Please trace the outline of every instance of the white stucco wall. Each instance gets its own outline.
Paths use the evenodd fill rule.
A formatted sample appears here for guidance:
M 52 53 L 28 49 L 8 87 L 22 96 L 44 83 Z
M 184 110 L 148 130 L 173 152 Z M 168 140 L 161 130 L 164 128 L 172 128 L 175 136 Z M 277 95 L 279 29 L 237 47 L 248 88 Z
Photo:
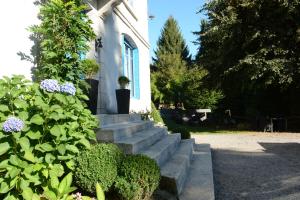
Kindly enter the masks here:
M 122 48 L 121 43 L 122 33 L 130 36 L 137 46 L 139 50 L 140 99 L 131 98 L 130 106 L 130 110 L 134 112 L 139 112 L 149 110 L 151 109 L 150 73 L 150 55 L 148 39 L 148 15 L 147 0 L 133 0 L 130 8 L 134 15 L 132 15 L 126 6 L 122 3 L 114 8 L 109 10 L 104 14 L 97 12 L 96 8 L 89 12 L 90 17 L 94 23 L 94 29 L 98 37 L 102 37 L 103 48 L 100 49 L 100 52 L 96 53 L 94 48 L 89 54 L 88 57 L 97 59 L 101 64 L 101 70 L 96 78 L 100 80 L 99 97 L 100 104 L 98 104 L 98 113 L 116 113 L 117 109 L 115 93 L 115 90 L 119 88 L 117 81 L 118 77 L 122 75 Z
M 13 1 L 11 0 L 1 1 L 0 24 L 0 77 L 4 76 L 10 76 L 13 74 L 22 74 L 31 79 L 31 71 L 32 63 L 25 61 L 21 61 L 20 56 L 16 55 L 20 51 L 30 55 L 30 49 L 33 44 L 29 39 L 30 32 L 26 30 L 29 26 L 38 23 L 37 15 L 38 11 L 38 7 L 33 5 L 34 0 L 21 0 Z
M 91 50 L 87 56 L 97 60 L 101 65 L 101 69 L 95 78 L 100 81 L 99 91 L 98 110 L 99 113 L 116 113 L 117 109 L 115 93 L 115 89 L 119 88 L 117 81 L 118 77 L 122 75 L 121 71 L 122 67 L 122 55 L 121 42 L 122 34 L 127 34 L 133 39 L 139 50 L 140 99 L 131 98 L 131 103 L 130 110 L 137 112 L 150 110 L 151 106 L 150 75 L 150 58 L 148 36 L 148 21 L 147 0 L 130 0 L 130 10 L 122 3 L 112 9 L 108 9 L 105 14 L 99 12 L 99 1 L 97 5 L 97 0 L 87 0 L 91 5 L 92 10 L 88 14 L 92 20 L 94 30 L 98 37 L 102 37 L 103 48 L 96 52 L 93 41 L 91 44 Z M 30 32 L 26 29 L 30 26 L 38 23 L 37 14 L 39 8 L 33 4 L 34 0 L 24 0 L 12 1 L 6 0 L 1 3 L 2 10 L 0 13 L 0 77 L 5 75 L 10 76 L 13 74 L 23 74 L 30 80 L 31 74 L 32 63 L 25 61 L 21 61 L 20 56 L 17 55 L 18 52 L 23 52 L 29 55 L 33 43 L 29 38 Z M 131 11 L 134 13 L 132 16 Z

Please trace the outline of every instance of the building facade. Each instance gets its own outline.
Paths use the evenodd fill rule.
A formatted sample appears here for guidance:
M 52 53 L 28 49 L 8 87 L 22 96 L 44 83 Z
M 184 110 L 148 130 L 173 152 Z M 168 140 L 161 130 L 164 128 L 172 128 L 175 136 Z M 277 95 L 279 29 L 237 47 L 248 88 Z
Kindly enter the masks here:
M 118 77 L 122 75 L 127 76 L 131 81 L 128 89 L 131 90 L 130 110 L 133 112 L 141 112 L 150 110 L 151 106 L 150 75 L 150 46 L 148 40 L 148 4 L 147 0 L 85 0 L 89 7 L 88 15 L 93 22 L 93 28 L 98 38 L 91 43 L 91 50 L 85 57 L 95 59 L 102 66 L 99 72 L 94 78 L 99 80 L 99 85 L 97 111 L 99 113 L 117 113 L 117 108 L 115 90 L 119 88 L 118 83 Z M 31 73 L 32 63 L 21 60 L 17 53 L 22 52 L 30 55 L 30 49 L 33 44 L 29 38 L 30 33 L 27 29 L 29 26 L 38 23 L 37 14 L 39 8 L 32 3 L 36 0 L 19 0 L 17 1 L 5 1 L 1 4 L 7 9 L 0 13 L 1 20 L 0 24 L 2 28 L 0 32 L 0 51 L 1 55 L 0 64 L 0 76 L 9 76 L 13 74 L 22 74 L 31 79 Z M 10 12 L 12 8 L 15 12 Z

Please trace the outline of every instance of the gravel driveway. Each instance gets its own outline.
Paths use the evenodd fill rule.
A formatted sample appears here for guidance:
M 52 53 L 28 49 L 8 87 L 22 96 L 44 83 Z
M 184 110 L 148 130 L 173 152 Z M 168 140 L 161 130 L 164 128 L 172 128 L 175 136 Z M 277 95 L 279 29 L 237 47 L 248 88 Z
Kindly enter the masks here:
M 197 143 L 207 143 L 211 144 L 212 150 L 214 174 L 215 190 L 216 200 L 240 200 L 244 199 L 259 200 L 300 200 L 300 134 L 284 133 L 276 133 L 272 134 L 260 133 L 249 134 L 199 135 L 194 136 Z

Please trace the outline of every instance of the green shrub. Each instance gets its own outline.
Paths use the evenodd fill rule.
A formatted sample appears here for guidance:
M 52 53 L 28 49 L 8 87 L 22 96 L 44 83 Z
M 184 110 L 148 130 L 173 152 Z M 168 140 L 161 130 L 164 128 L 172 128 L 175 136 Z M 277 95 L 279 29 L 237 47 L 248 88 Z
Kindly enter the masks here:
M 86 109 L 81 100 L 87 98 L 80 89 L 76 89 L 71 83 L 61 85 L 55 80 L 46 80 L 39 84 L 34 84 L 25 80 L 23 76 L 15 76 L 11 78 L 0 79 L 0 199 L 11 198 L 18 198 L 23 192 L 23 190 L 29 187 L 35 192 L 40 194 L 50 178 L 59 178 L 68 172 L 74 170 L 74 158 L 83 150 L 90 148 L 90 140 L 95 139 L 95 135 L 93 129 L 97 127 L 98 123 L 95 117 L 91 115 L 90 111 Z
M 77 165 L 75 175 L 76 184 L 81 188 L 87 192 L 94 194 L 95 190 L 95 186 L 98 181 L 104 191 L 108 191 L 115 181 L 117 174 L 118 165 L 119 165 L 123 157 L 123 153 L 121 151 L 116 145 L 112 144 L 97 144 L 89 150 L 82 152 L 76 160 Z
M 154 121 L 156 123 L 160 123 L 164 124 L 164 122 L 160 114 L 159 110 L 157 110 L 153 102 L 151 102 L 151 114 L 150 112 L 151 117 Z
M 119 176 L 116 182 L 115 187 L 116 190 L 120 196 L 121 199 L 130 200 L 139 200 L 146 199 L 150 198 L 155 190 L 159 186 L 160 176 L 160 170 L 158 166 L 154 160 L 147 157 L 143 155 L 128 155 L 123 161 L 119 168 L 118 172 Z
M 191 138 L 191 134 L 190 131 L 186 130 L 188 129 L 182 128 L 175 128 L 171 130 L 173 134 L 174 133 L 180 133 L 181 135 L 181 139 L 190 139 Z

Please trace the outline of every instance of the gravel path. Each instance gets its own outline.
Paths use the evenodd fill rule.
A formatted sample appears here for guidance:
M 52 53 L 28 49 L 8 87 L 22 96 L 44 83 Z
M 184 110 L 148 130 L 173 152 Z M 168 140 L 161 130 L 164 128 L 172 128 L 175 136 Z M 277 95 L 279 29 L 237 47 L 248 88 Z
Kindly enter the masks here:
M 245 199 L 256 200 L 300 200 L 300 134 L 280 133 L 271 134 L 261 133 L 254 133 L 252 134 L 242 134 L 238 135 L 234 134 L 214 135 L 198 135 L 194 136 L 197 143 L 208 143 L 212 145 L 215 190 L 216 200 L 241 200 Z

